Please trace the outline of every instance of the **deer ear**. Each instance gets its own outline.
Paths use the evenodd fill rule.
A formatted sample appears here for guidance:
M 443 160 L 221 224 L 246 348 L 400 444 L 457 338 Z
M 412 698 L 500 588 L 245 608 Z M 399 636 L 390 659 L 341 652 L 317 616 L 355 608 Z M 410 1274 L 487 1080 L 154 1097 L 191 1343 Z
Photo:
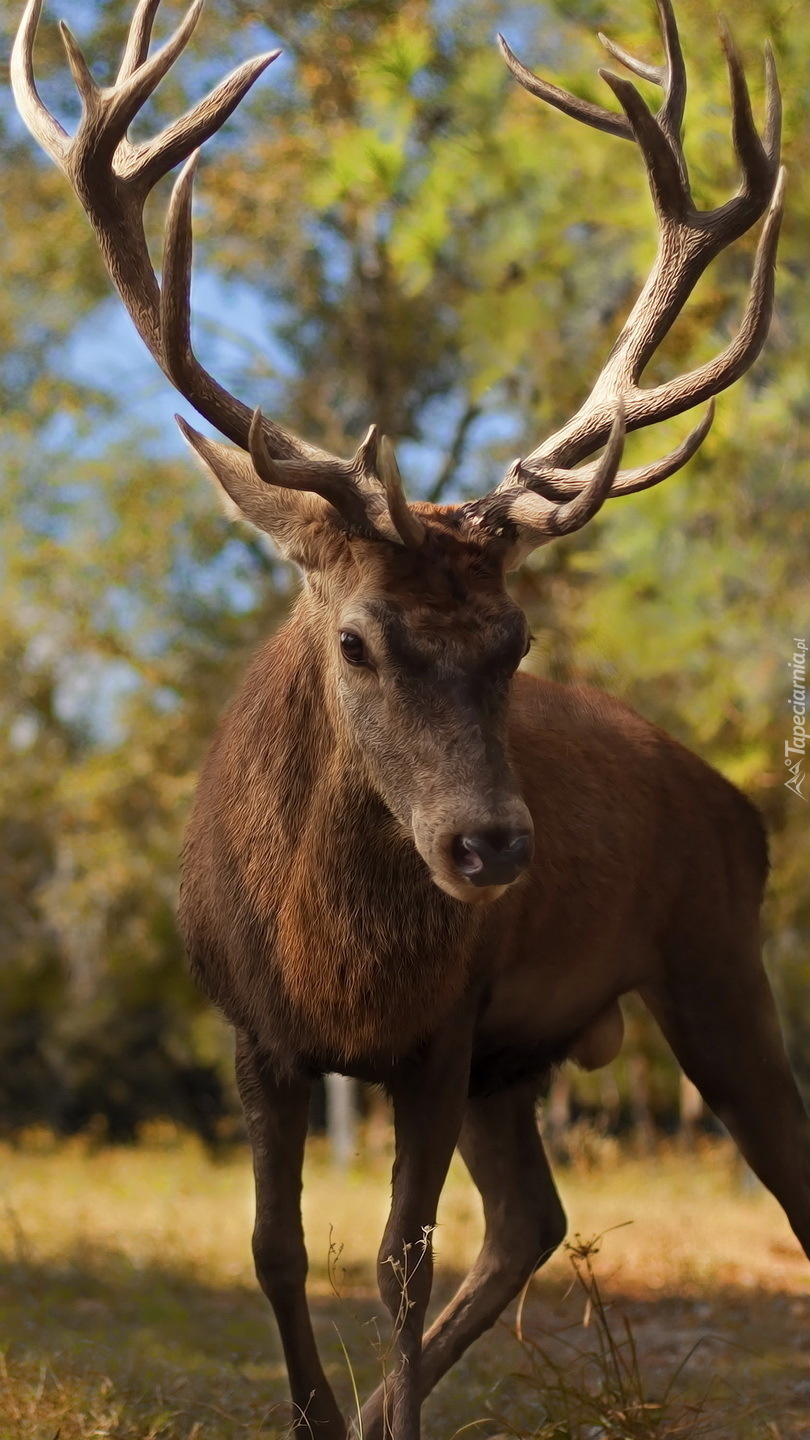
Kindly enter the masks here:
M 209 439 L 193 429 L 179 416 L 175 416 L 179 428 L 208 473 L 215 480 L 223 509 L 229 518 L 246 521 L 270 537 L 283 558 L 291 560 L 305 569 L 319 569 L 323 562 L 325 545 L 345 529 L 333 507 L 320 496 L 307 491 L 285 489 L 268 485 L 257 475 L 249 455 L 240 449 Z

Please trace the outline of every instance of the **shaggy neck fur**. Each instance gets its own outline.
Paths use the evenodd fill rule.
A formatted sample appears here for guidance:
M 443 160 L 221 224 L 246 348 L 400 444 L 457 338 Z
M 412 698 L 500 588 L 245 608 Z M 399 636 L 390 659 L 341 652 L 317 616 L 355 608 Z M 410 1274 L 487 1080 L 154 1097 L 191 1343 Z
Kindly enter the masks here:
M 413 1049 L 465 990 L 469 958 L 479 924 L 473 910 L 436 889 L 418 852 L 370 786 L 359 751 L 339 719 L 316 599 L 304 592 L 290 621 L 259 653 L 237 699 L 223 721 L 202 775 L 186 845 L 181 912 L 192 964 L 201 983 L 233 1022 L 255 1036 L 279 1063 L 292 1071 L 302 1061 L 313 1069 L 334 1068 L 364 1058 L 382 1066 Z

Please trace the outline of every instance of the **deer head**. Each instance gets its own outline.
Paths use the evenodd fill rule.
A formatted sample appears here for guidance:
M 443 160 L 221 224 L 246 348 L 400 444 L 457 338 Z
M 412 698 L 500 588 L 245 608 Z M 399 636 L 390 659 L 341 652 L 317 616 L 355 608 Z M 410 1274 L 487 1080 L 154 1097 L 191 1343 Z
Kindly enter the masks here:
M 780 103 L 772 56 L 766 53 L 768 104 L 763 140 L 754 127 L 742 64 L 727 30 L 722 30 L 732 97 L 734 143 L 744 178 L 737 196 L 708 213 L 694 207 L 680 138 L 687 82 L 670 0 L 657 0 L 666 59 L 662 66 L 646 65 L 602 37 L 608 51 L 630 71 L 663 87 L 663 104 L 654 115 L 632 82 L 602 71 L 624 114 L 582 102 L 529 72 L 501 40 L 508 66 L 523 88 L 586 124 L 639 145 L 661 228 L 658 253 L 649 277 L 589 396 L 569 423 L 510 469 L 500 484 L 481 499 L 451 508 L 407 503 L 391 445 L 372 428 L 350 461 L 339 459 L 292 435 L 224 390 L 197 361 L 190 338 L 191 202 L 198 147 L 220 127 L 278 51 L 245 63 L 188 113 L 150 141 L 135 145 L 126 136 L 134 117 L 185 46 L 198 20 L 202 0 L 196 0 L 175 35 L 151 57 L 148 49 L 159 0 L 140 0 L 115 85 L 99 89 L 71 33 L 62 25 L 67 57 L 83 103 L 83 117 L 72 140 L 45 109 L 34 86 L 32 51 L 42 0 L 29 0 L 13 53 L 12 75 L 17 103 L 30 129 L 72 183 L 91 221 L 113 280 L 149 349 L 171 382 L 232 445 L 205 438 L 180 419 L 181 431 L 219 484 L 229 510 L 265 532 L 304 571 L 306 633 L 322 658 L 325 702 L 336 730 L 402 830 L 411 837 L 437 884 L 460 900 L 490 900 L 521 875 L 532 856 L 532 826 L 510 764 L 506 732 L 509 683 L 527 647 L 527 622 L 506 591 L 505 575 L 537 547 L 583 526 L 609 498 L 648 488 L 674 473 L 695 453 L 711 426 L 713 397 L 753 364 L 767 333 L 773 304 L 774 266 L 785 185 L 779 166 Z M 766 213 L 745 313 L 738 334 L 724 352 L 696 370 L 650 389 L 640 385 L 642 375 L 708 263 Z M 654 465 L 619 471 L 624 434 L 709 401 L 699 425 L 676 450 Z M 143 203 L 157 181 L 184 160 L 168 211 L 160 284 L 153 270 L 143 229 Z M 573 469 L 604 446 L 601 457 Z

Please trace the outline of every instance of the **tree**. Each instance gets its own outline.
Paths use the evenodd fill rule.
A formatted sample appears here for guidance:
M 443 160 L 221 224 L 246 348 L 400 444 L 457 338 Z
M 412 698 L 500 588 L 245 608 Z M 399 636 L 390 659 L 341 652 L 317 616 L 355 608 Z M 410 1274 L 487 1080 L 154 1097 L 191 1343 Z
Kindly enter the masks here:
M 654 229 L 640 164 L 627 147 L 554 114 L 511 84 L 491 39 L 496 25 L 564 84 L 596 96 L 594 28 L 600 25 L 643 54 L 658 48 L 647 6 L 482 4 L 337 0 L 331 5 L 275 3 L 259 19 L 247 0 L 215 0 L 194 45 L 155 100 L 165 118 L 244 55 L 280 39 L 286 53 L 211 148 L 201 171 L 196 222 L 199 351 L 228 386 L 310 438 L 346 454 L 372 419 L 395 437 L 410 493 L 450 497 L 491 487 L 508 459 L 570 413 L 619 328 L 652 254 Z M 3 755 L 0 819 L 6 853 L 0 987 L 0 1125 L 45 1115 L 60 1125 L 78 1125 L 97 1109 L 121 1135 L 162 1104 L 210 1129 L 224 1057 L 222 1036 L 187 982 L 172 919 L 183 814 L 203 747 L 247 653 L 284 612 L 295 584 L 254 535 L 225 528 L 164 419 L 162 382 L 123 329 L 89 233 L 61 177 L 36 153 L 7 109 L 0 111 L 4 145 L 0 386 L 4 403 L 2 575 Z M 800 1070 L 810 1070 L 810 1042 L 801 1002 L 807 976 L 810 887 L 798 861 L 807 812 L 782 786 L 789 655 L 807 614 L 808 584 L 800 520 L 806 495 L 806 136 L 797 102 L 787 104 L 786 151 L 792 179 L 774 334 L 752 377 L 723 400 L 713 435 L 691 470 L 652 493 L 610 505 L 584 535 L 545 550 L 516 580 L 538 636 L 534 665 L 561 678 L 603 682 L 704 753 L 764 804 L 773 830 L 776 873 L 770 916 L 773 963 Z M 705 6 L 682 0 L 678 9 L 693 81 L 687 144 L 701 204 L 735 187 L 720 48 L 704 44 Z M 732 329 L 747 285 L 750 246 L 717 262 L 658 361 L 657 378 L 706 358 Z M 772 34 L 787 95 L 800 95 L 808 25 L 781 0 L 762 0 L 735 21 L 747 60 Z M 89 56 L 114 56 L 130 4 L 112 0 L 75 8 Z M 66 116 L 76 109 L 51 23 L 37 47 L 44 94 Z M 640 459 L 662 444 L 642 434 L 630 443 Z M 154 1076 L 141 1110 L 133 1077 Z

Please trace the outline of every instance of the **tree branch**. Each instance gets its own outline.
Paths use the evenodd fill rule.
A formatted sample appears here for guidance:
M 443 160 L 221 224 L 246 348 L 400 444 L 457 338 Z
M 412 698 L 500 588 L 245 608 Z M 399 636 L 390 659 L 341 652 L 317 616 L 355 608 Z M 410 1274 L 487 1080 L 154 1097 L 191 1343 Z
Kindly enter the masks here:
M 434 504 L 439 503 L 443 494 L 455 476 L 463 457 L 469 430 L 481 413 L 481 406 L 475 403 L 469 403 L 458 424 L 455 435 L 444 464 L 426 497 L 429 502 Z

